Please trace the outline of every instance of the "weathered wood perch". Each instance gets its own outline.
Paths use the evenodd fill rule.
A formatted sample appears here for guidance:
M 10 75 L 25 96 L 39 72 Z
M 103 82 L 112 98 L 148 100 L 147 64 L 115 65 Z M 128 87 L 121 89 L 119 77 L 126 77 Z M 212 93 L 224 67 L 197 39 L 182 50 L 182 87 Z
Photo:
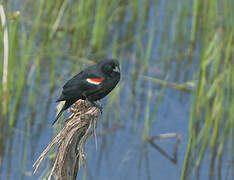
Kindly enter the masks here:
M 73 106 L 70 111 L 72 112 L 71 116 L 65 120 L 65 124 L 63 128 L 42 153 L 36 161 L 33 166 L 35 168 L 34 173 L 36 172 L 43 159 L 47 156 L 46 155 L 50 150 L 57 142 L 58 148 L 56 154 L 55 160 L 50 174 L 48 179 L 50 180 L 53 175 L 56 180 L 75 180 L 77 176 L 80 165 L 81 162 L 84 167 L 85 165 L 85 158 L 84 151 L 86 142 L 89 137 L 94 134 L 95 130 L 97 126 L 98 119 L 101 112 L 98 108 L 92 106 L 89 102 L 82 100 L 78 100 Z

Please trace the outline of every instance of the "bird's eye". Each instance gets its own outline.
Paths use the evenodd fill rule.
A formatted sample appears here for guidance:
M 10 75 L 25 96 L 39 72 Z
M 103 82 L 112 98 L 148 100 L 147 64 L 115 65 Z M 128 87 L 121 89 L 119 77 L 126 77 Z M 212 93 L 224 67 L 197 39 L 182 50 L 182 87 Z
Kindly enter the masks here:
M 113 72 L 115 72 L 119 73 L 120 71 L 119 67 L 118 66 L 114 66 L 113 68 Z

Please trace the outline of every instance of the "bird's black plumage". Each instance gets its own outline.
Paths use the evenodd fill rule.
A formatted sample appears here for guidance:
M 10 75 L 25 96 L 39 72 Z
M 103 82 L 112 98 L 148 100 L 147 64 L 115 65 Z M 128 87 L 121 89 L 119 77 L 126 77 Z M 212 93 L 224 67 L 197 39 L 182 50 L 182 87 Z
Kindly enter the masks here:
M 90 101 L 92 103 L 103 98 L 113 90 L 118 83 L 120 79 L 120 72 L 119 63 L 117 60 L 112 59 L 108 60 L 105 60 L 98 63 L 85 69 L 66 82 L 67 83 L 63 86 L 63 90 L 61 95 L 57 101 L 56 102 L 62 101 L 66 101 L 61 110 L 56 117 L 56 118 L 52 125 L 55 123 L 62 114 L 63 111 L 67 109 L 74 103 L 79 99 L 86 100 Z

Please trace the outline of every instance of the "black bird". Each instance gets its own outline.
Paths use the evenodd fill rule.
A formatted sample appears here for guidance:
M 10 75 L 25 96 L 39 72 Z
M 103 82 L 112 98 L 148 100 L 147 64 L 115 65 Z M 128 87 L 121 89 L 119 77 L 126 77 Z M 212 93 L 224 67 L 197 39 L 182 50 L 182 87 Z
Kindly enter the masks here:
M 63 90 L 61 95 L 57 101 L 55 102 L 64 101 L 65 101 L 65 103 L 52 124 L 53 125 L 59 118 L 62 114 L 64 110 L 68 109 L 73 103 L 80 99 L 84 100 L 88 100 L 90 102 L 94 105 L 96 105 L 95 101 L 99 100 L 103 98 L 113 90 L 118 83 L 120 79 L 120 72 L 119 63 L 118 61 L 113 59 L 108 59 L 110 60 L 105 60 L 98 63 L 85 69 L 66 82 L 67 83 L 63 86 Z

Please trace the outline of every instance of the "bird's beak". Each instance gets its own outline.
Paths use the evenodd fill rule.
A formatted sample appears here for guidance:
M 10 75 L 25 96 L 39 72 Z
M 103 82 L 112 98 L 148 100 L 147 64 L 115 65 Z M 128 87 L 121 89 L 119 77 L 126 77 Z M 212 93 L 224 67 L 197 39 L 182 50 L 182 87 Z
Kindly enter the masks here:
M 120 70 L 118 66 L 117 66 L 112 70 L 115 72 L 121 73 L 120 72 Z

